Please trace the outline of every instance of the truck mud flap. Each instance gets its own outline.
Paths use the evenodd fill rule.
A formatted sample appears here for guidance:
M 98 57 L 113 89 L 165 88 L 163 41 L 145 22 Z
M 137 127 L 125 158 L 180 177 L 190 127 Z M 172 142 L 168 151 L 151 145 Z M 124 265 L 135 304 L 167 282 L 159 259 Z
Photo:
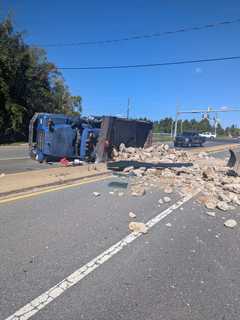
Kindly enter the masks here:
M 231 149 L 229 149 L 230 154 L 230 158 L 229 158 L 227 166 L 230 168 L 228 173 L 229 175 L 240 176 L 240 151 L 235 151 Z

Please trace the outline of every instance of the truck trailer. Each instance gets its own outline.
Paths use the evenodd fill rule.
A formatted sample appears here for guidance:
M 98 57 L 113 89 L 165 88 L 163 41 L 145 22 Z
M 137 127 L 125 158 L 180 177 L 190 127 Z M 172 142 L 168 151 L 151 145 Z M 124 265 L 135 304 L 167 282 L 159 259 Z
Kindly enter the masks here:
M 78 159 L 89 162 L 102 162 L 111 159 L 113 147 L 118 149 L 121 143 L 124 143 L 126 147 L 140 147 L 149 146 L 152 141 L 152 122 L 148 121 L 132 120 L 110 116 L 94 117 L 71 116 L 60 114 L 40 113 L 36 113 L 31 120 L 29 126 L 29 152 L 31 157 L 39 162 L 48 161 L 56 161 L 62 158 L 73 159 Z

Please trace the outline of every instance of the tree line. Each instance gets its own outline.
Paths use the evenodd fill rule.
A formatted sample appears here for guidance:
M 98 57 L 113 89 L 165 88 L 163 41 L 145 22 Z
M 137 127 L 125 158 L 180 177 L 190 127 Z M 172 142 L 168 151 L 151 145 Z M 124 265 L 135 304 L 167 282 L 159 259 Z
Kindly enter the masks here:
M 62 75 L 54 64 L 48 61 L 45 51 L 43 49 L 28 45 L 24 42 L 23 33 L 15 31 L 11 19 L 8 17 L 0 23 L 0 143 L 21 140 L 27 140 L 29 121 L 36 112 L 63 113 L 68 114 L 82 111 L 82 100 L 80 96 L 72 96 L 64 80 Z
M 178 121 L 178 132 L 183 131 L 187 131 L 208 132 L 215 132 L 215 127 L 210 123 L 209 119 L 205 118 L 198 121 L 195 119 L 188 120 Z M 154 132 L 157 133 L 171 133 L 173 129 L 174 125 L 174 121 L 171 117 L 167 117 L 158 121 L 154 121 Z M 227 136 L 231 136 L 235 137 L 240 135 L 240 129 L 235 126 L 236 125 L 232 125 L 229 127 L 223 128 L 220 123 L 218 123 L 216 129 L 216 131 L 217 135 L 221 136 L 225 135 Z

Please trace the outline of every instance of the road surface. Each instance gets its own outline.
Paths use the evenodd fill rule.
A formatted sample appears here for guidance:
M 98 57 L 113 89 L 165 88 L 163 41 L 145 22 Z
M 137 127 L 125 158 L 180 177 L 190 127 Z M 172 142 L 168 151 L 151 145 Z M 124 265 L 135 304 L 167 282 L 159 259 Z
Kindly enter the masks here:
M 49 191 L 40 195 L 0 204 L 0 254 L 1 258 L 0 271 L 0 319 L 73 320 L 85 319 L 110 320 L 127 319 L 152 320 L 207 320 L 238 320 L 240 312 L 240 236 L 239 227 L 228 229 L 223 226 L 224 219 L 228 217 L 228 213 L 220 213 L 214 218 L 205 214 L 205 210 L 191 198 L 185 202 L 178 202 L 181 196 L 171 193 L 171 202 L 158 207 L 158 199 L 164 195 L 159 191 L 153 190 L 142 197 L 132 197 L 126 193 L 127 179 L 114 177 L 109 179 L 94 182 L 54 192 Z M 148 233 L 139 237 L 129 235 L 128 227 L 130 210 L 137 215 L 136 220 L 146 222 L 153 218 Z M 230 215 L 239 220 L 239 211 Z M 98 197 L 92 196 L 94 191 L 101 193 Z M 116 194 L 109 194 L 112 190 Z
M 28 145 L 22 145 L 20 146 L 0 147 L 0 173 L 5 173 L 5 174 L 21 172 L 24 171 L 28 171 L 42 169 L 46 169 L 53 166 L 58 166 L 58 163 L 42 164 L 39 163 L 30 159 L 28 153 Z M 203 146 L 213 146 L 225 144 L 230 143 L 238 143 L 239 141 L 235 139 L 221 139 L 223 140 L 218 140 L 206 142 Z M 172 147 L 173 145 L 171 142 L 170 144 Z

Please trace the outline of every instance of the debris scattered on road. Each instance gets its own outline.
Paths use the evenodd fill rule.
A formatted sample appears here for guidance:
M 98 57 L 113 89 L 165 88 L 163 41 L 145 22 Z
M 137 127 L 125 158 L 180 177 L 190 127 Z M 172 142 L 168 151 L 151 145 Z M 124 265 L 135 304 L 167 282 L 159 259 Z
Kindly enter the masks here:
M 170 223 L 166 223 L 167 228 L 168 227 L 172 227 L 172 224 Z
M 145 224 L 141 222 L 130 222 L 129 225 L 129 230 L 133 232 L 135 235 L 139 233 L 143 233 L 143 234 L 147 233 L 147 228 Z
M 129 217 L 132 218 L 136 218 L 136 214 L 132 212 L 129 212 Z
M 99 197 L 100 195 L 100 193 L 98 192 L 93 192 L 93 194 L 95 197 Z
M 132 196 L 141 196 L 145 195 L 146 192 L 144 187 L 140 185 L 132 185 L 131 188 L 131 192 Z
M 198 202 L 208 210 L 206 214 L 213 217 L 216 215 L 217 210 L 226 211 L 228 212 L 240 205 L 240 176 L 233 176 L 229 174 L 229 168 L 225 159 L 216 158 L 204 152 L 199 153 L 190 151 L 174 149 L 165 144 L 156 144 L 147 148 L 140 148 L 126 147 L 123 143 L 118 151 L 114 153 L 113 160 L 124 162 L 126 160 L 127 166 L 123 171 L 131 177 L 131 181 L 128 188 L 129 193 L 133 196 L 142 196 L 149 191 L 151 194 L 151 188 L 157 188 L 167 194 L 171 194 L 174 190 L 182 196 L 187 196 L 192 195 L 199 189 Z M 158 206 L 171 201 L 170 197 L 165 196 L 158 200 Z
M 212 211 L 206 211 L 205 214 L 209 215 L 207 216 L 215 217 L 216 215 L 216 213 Z
M 171 201 L 171 198 L 166 196 L 163 198 L 163 199 L 165 203 L 167 203 Z
M 165 193 L 169 194 L 173 192 L 173 189 L 169 186 L 168 186 L 164 189 L 164 193 Z
M 225 221 L 224 224 L 226 227 L 230 228 L 234 228 L 237 224 L 236 220 L 232 219 L 229 219 Z

